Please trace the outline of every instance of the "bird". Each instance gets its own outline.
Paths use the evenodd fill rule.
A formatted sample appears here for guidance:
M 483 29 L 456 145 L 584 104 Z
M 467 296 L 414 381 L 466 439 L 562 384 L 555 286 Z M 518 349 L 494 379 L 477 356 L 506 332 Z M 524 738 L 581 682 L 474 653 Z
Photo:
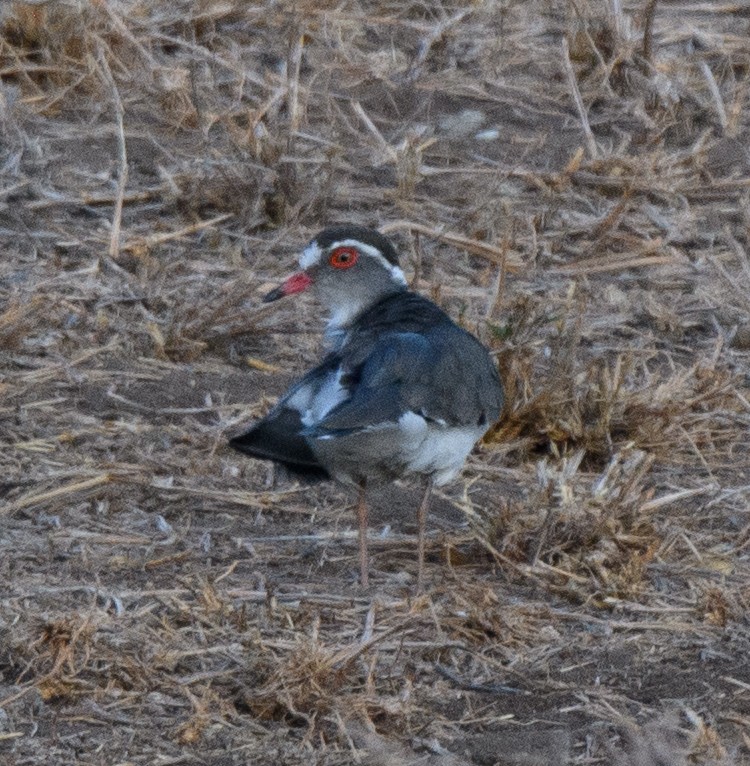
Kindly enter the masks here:
M 500 416 L 505 396 L 497 368 L 487 348 L 473 335 L 459 326 L 434 302 L 409 289 L 393 242 L 377 230 L 353 224 L 339 224 L 322 229 L 298 256 L 299 269 L 263 298 L 267 303 L 310 290 L 329 314 L 325 340 L 327 351 L 321 362 L 290 387 L 266 416 L 229 442 L 230 446 L 252 457 L 284 465 L 289 471 L 311 481 L 334 479 L 358 489 L 360 585 L 369 588 L 366 489 L 412 476 L 421 478 L 425 489 L 417 513 L 418 539 L 417 591 L 423 584 L 426 521 L 432 488 L 447 483 L 460 472 L 469 453 Z

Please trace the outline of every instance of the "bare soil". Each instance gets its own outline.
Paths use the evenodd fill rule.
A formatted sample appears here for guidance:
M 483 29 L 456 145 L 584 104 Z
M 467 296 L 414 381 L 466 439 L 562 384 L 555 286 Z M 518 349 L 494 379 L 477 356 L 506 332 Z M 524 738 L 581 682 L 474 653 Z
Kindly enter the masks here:
M 721 766 L 750 763 L 750 16 L 744 3 L 670 1 L 245 3 L 238 0 L 3 2 L 0 16 L 0 764 L 289 764 Z M 255 418 L 320 355 L 323 318 L 312 300 L 262 304 L 262 295 L 292 269 L 298 249 L 323 226 L 341 220 L 377 226 L 394 236 L 411 282 L 487 343 L 497 358 L 509 399 L 502 418 L 468 462 L 461 479 L 438 493 L 431 514 L 426 589 L 415 593 L 417 487 L 405 483 L 372 494 L 372 588 L 357 586 L 357 545 L 351 495 L 333 483 L 305 485 L 227 449 L 226 440 Z

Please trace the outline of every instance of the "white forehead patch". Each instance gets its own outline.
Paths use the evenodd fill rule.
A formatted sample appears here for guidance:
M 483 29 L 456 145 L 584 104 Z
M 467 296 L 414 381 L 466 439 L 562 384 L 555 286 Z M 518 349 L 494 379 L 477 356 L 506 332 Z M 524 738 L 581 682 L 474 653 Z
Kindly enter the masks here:
M 302 252 L 299 257 L 298 262 L 301 269 L 306 270 L 320 262 L 322 251 L 316 242 L 311 242 Z

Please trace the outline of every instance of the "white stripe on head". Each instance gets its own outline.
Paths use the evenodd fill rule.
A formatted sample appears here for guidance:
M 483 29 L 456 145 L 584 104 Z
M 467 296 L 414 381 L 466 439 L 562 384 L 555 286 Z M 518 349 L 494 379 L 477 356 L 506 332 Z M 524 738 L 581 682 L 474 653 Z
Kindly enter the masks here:
M 391 275 L 395 282 L 406 285 L 407 281 L 403 272 L 398 266 L 389 262 L 376 247 L 367 244 L 355 239 L 346 239 L 334 242 L 326 250 L 331 251 L 339 247 L 353 247 L 368 256 L 378 261 Z M 306 270 L 320 263 L 323 252 L 317 242 L 313 241 L 303 250 L 298 259 L 299 266 L 302 270 Z
M 407 282 L 404 273 L 398 266 L 389 262 L 376 247 L 367 244 L 355 239 L 347 239 L 334 242 L 328 249 L 332 251 L 339 247 L 353 247 L 362 253 L 378 261 L 392 276 L 395 281 L 406 286 Z

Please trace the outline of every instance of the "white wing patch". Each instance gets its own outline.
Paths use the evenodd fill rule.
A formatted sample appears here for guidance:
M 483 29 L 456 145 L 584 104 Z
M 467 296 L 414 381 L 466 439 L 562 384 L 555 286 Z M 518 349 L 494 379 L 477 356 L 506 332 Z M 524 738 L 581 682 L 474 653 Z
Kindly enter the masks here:
M 338 369 L 330 373 L 320 387 L 315 395 L 308 400 L 306 409 L 301 418 L 303 424 L 308 427 L 320 422 L 332 409 L 349 397 L 349 390 L 340 384 L 343 374 L 343 370 L 340 366 Z
M 313 386 L 309 384 L 301 386 L 285 401 L 284 406 L 294 409 L 302 415 L 309 409 L 313 396 L 314 390 Z

